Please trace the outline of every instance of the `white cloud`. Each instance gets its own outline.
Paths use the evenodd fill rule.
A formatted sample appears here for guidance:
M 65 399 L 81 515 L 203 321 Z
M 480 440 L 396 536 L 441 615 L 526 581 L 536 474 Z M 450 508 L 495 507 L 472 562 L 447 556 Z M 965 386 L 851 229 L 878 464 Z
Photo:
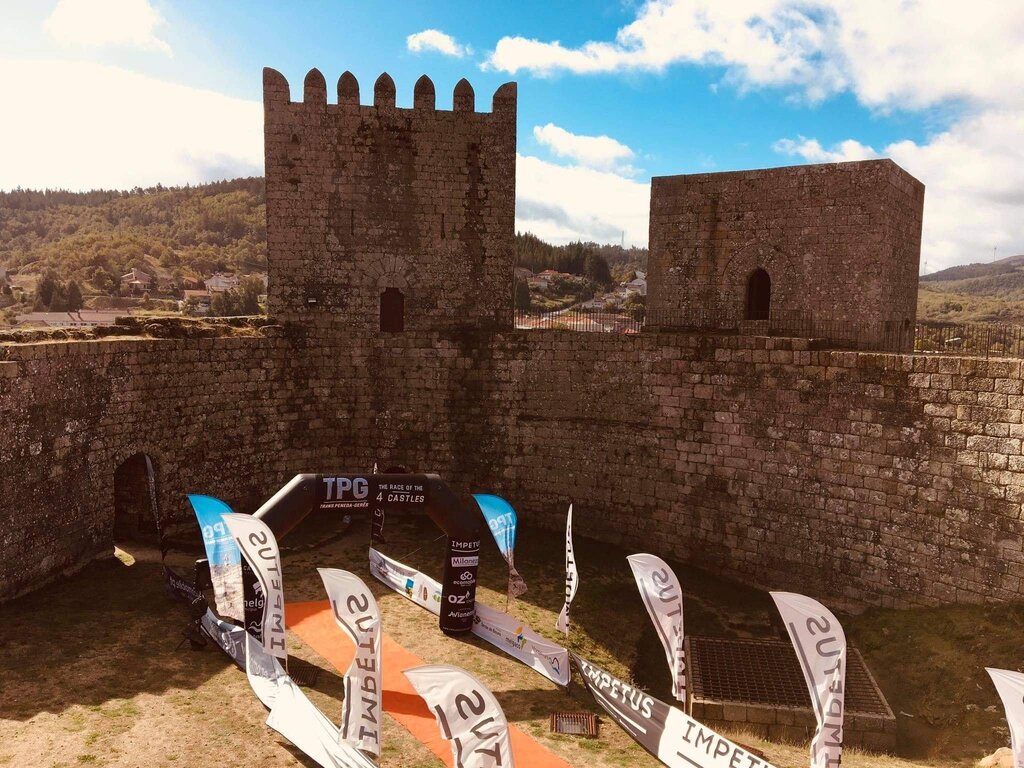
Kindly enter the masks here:
M 560 71 L 581 74 L 664 70 L 675 63 L 719 67 L 724 71 L 723 82 L 739 89 L 780 88 L 790 97 L 816 102 L 842 92 L 851 92 L 861 104 L 876 112 L 940 109 L 953 119 L 946 131 L 921 142 L 901 141 L 877 150 L 853 138 L 830 147 L 804 137 L 780 139 L 774 150 L 815 163 L 889 156 L 927 184 L 922 255 L 930 270 L 964 261 L 991 259 L 993 245 L 1003 254 L 1024 252 L 1024 37 L 1024 3 L 1001 0 L 725 0 L 648 0 L 612 40 L 593 41 L 577 46 L 520 37 L 502 37 L 484 66 L 512 73 L 524 71 L 543 77 Z
M 922 267 L 926 261 L 929 272 L 966 262 L 991 260 L 993 247 L 997 245 L 1002 256 L 1024 253 L 1024 110 L 989 110 L 957 122 L 949 129 L 921 143 L 906 140 L 892 143 L 878 152 L 854 140 L 848 140 L 825 150 L 818 141 L 801 137 L 796 140 L 782 139 L 774 145 L 777 151 L 813 162 L 828 162 L 879 156 L 889 157 L 926 184 L 922 255 Z
M 449 56 L 461 58 L 472 53 L 472 49 L 468 46 L 460 44 L 451 36 L 439 30 L 433 29 L 428 29 L 417 33 L 411 34 L 407 37 L 407 47 L 409 51 L 416 53 L 427 51 L 434 51 Z
M 634 151 L 627 146 L 608 136 L 589 136 L 575 134 L 551 123 L 541 126 L 534 126 L 533 131 L 534 138 L 541 144 L 549 148 L 556 156 L 571 159 L 584 166 L 601 170 L 613 170 L 626 175 L 632 175 L 637 171 L 625 163 L 634 158 Z
M 94 47 L 116 46 L 156 51 L 170 55 L 172 51 L 170 45 L 158 36 L 156 29 L 166 22 L 148 0 L 60 0 L 43 25 L 47 33 L 60 44 Z
M 85 62 L 0 59 L 0 103 L 33 105 L 14 120 L 0 120 L 0 190 L 14 187 L 83 189 L 185 184 L 263 173 L 262 104 L 154 79 L 119 68 Z
M 590 41 L 577 48 L 564 47 L 559 41 L 547 42 L 520 37 L 503 37 L 486 61 L 488 67 L 512 73 L 527 71 L 543 76 L 562 70 L 581 74 L 633 70 L 661 71 L 675 63 L 722 65 L 733 69 L 731 76 L 743 85 L 805 84 L 811 97 L 819 98 L 843 86 L 842 73 L 829 62 L 818 61 L 820 51 L 831 35 L 831 14 L 816 15 L 804 10 L 807 3 L 747 0 L 653 0 L 642 7 L 635 21 L 619 30 L 614 41 Z
M 773 149 L 777 152 L 791 156 L 799 156 L 811 163 L 829 163 L 873 159 L 880 156 L 874 149 L 855 140 L 849 139 L 839 143 L 830 149 L 826 149 L 815 139 L 808 139 L 800 135 L 797 140 L 789 139 L 780 139 L 773 144 Z
M 528 231 L 551 243 L 563 243 L 578 239 L 618 243 L 623 236 L 627 245 L 647 245 L 650 186 L 609 171 L 602 171 L 579 166 L 565 167 L 535 157 L 518 155 L 516 181 L 517 198 L 516 227 L 518 231 Z
M 489 67 L 512 73 L 525 71 L 544 76 L 561 70 L 580 74 L 634 70 L 660 71 L 676 63 L 725 67 L 727 80 L 741 88 L 792 87 L 813 102 L 844 90 L 852 90 L 863 104 L 878 108 L 918 108 L 959 98 L 989 103 L 1024 105 L 1024 47 L 1020 41 L 1024 22 L 1024 3 L 1001 0 L 977 0 L 969 3 L 956 0 L 740 0 L 648 0 L 632 23 L 620 29 L 612 41 L 590 41 L 578 47 L 520 37 L 502 37 L 486 61 Z

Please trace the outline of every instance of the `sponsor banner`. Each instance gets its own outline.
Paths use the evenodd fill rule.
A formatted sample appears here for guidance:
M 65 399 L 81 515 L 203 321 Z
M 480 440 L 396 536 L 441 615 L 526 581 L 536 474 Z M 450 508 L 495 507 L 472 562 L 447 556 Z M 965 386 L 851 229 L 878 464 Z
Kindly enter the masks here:
M 167 588 L 171 595 L 176 597 L 193 606 L 201 606 L 206 609 L 206 599 L 202 592 L 192 583 L 188 581 L 168 566 L 164 565 L 163 567 Z
M 996 688 L 1004 707 L 1006 718 L 1010 732 L 1013 761 L 1013 768 L 1024 768 L 1024 675 L 1018 672 L 991 668 L 986 668 Z
M 381 658 L 381 634 L 379 621 L 374 621 L 356 640 L 356 653 L 344 677 L 344 699 L 342 717 L 342 726 L 339 736 L 345 743 L 378 757 L 381 751 Z
M 805 679 L 818 723 L 810 748 L 811 768 L 832 768 L 841 765 L 843 738 L 845 675 L 847 653 L 846 638 L 842 627 L 834 615 L 822 604 L 808 597 L 793 593 L 771 592 L 796 651 Z
M 323 580 L 337 625 L 356 645 L 356 654 L 345 676 L 345 693 L 342 716 L 341 737 L 348 744 L 376 756 L 381 753 L 381 700 L 382 688 L 380 615 L 377 604 L 365 583 L 353 573 L 338 569 L 322 569 L 317 570 Z
M 476 602 L 472 633 L 526 664 L 558 685 L 568 685 L 570 676 L 567 649 L 543 638 L 521 621 L 481 603 Z M 441 598 L 441 585 L 433 579 L 370 548 L 369 556 L 371 572 L 386 585 L 436 614 L 439 609 Z
M 323 497 L 318 507 L 323 510 L 351 510 L 370 509 L 370 486 L 368 478 L 358 477 L 323 477 L 321 491 Z
M 194 510 L 202 535 L 210 571 L 217 611 L 224 616 L 242 621 L 244 617 L 241 570 L 241 556 L 237 546 L 221 516 L 233 513 L 230 507 L 216 498 L 199 495 L 189 495 L 188 498 Z
M 759 758 L 677 709 L 612 675 L 575 654 L 571 654 L 587 689 L 604 710 L 639 744 L 662 763 L 671 768 L 774 768 L 771 764 Z
M 378 491 L 375 498 L 378 503 L 390 506 L 408 506 L 416 508 L 426 505 L 426 488 L 423 481 L 403 482 L 397 482 L 382 480 L 377 484 Z
M 456 667 L 444 665 L 427 665 L 402 672 L 420 696 L 424 699 L 435 716 L 440 730 L 445 739 L 450 741 L 455 765 L 459 768 L 515 768 L 506 718 L 494 695 L 473 675 Z
M 542 637 L 518 619 L 477 601 L 473 633 L 529 666 L 550 680 L 562 686 L 567 686 L 570 678 L 568 650 Z
M 313 704 L 290 678 L 285 676 L 280 681 L 276 702 L 267 720 L 267 725 L 278 732 L 323 768 L 375 768 L 374 763 L 344 742 L 339 742 L 339 732 L 330 720 Z
M 246 634 L 244 628 L 225 622 L 218 618 L 211 610 L 207 609 L 206 613 L 200 618 L 200 625 L 202 629 L 217 645 L 223 651 L 242 669 L 246 668 L 245 638 Z
M 252 585 L 252 605 L 248 605 L 251 596 L 246 594 L 246 629 L 268 654 L 280 659 L 287 659 L 284 610 L 283 583 L 279 550 L 273 532 L 260 520 L 248 515 L 236 514 L 225 514 L 223 518 L 254 578 L 243 577 L 244 583 Z
M 513 507 L 505 500 L 495 495 L 485 494 L 473 494 L 502 555 L 509 566 L 509 576 L 508 593 L 510 598 L 516 598 L 526 593 L 527 589 L 525 581 L 515 568 L 514 555 L 517 527 L 517 515 Z
M 459 634 L 472 631 L 480 545 L 480 540 L 464 540 L 449 538 L 442 579 L 442 595 L 439 625 L 443 632 Z
M 441 587 L 440 583 L 423 574 L 396 561 L 371 548 L 369 552 L 370 568 L 372 574 L 395 591 L 405 595 L 411 600 L 436 615 L 440 615 L 441 599 Z
M 677 577 L 672 570 L 662 559 L 650 554 L 634 554 L 627 558 L 645 606 L 663 647 L 673 682 L 673 696 L 682 703 L 686 702 L 683 610 L 682 593 Z
M 243 586 L 243 599 L 244 619 L 243 623 L 248 632 L 259 641 L 262 642 L 264 613 L 266 606 L 266 597 L 261 582 L 245 560 L 241 564 L 241 575 Z
M 248 681 L 253 691 L 266 708 L 270 709 L 274 707 L 279 689 L 279 683 L 287 676 L 278 659 L 266 652 L 261 643 L 246 631 L 244 635 L 245 647 L 245 669 Z
M 565 557 L 566 569 L 565 602 L 556 622 L 556 628 L 568 637 L 569 631 L 569 616 L 571 603 L 576 593 L 578 586 L 578 574 L 574 554 L 572 534 L 572 504 L 570 504 L 567 517 L 566 528 L 566 552 Z

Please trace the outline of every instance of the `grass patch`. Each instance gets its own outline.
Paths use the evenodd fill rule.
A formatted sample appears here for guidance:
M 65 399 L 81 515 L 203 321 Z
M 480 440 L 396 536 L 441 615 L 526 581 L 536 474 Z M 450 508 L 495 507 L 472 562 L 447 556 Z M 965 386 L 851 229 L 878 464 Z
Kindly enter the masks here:
M 5 691 L 0 729 L 3 765 L 54 766 L 78 754 L 77 764 L 100 761 L 115 765 L 204 764 L 212 737 L 223 754 L 246 754 L 247 760 L 264 765 L 303 765 L 297 753 L 265 725 L 266 713 L 249 690 L 245 675 L 216 650 L 177 650 L 187 612 L 165 597 L 156 551 L 128 548 L 133 568 L 113 559 L 97 562 L 76 576 L 4 607 L 5 621 L 0 627 L 0 674 Z M 846 768 L 946 768 L 969 765 L 1008 742 L 1001 706 L 982 668 L 987 665 L 1018 669 L 1024 604 L 903 611 L 877 610 L 841 617 L 851 642 L 860 648 L 899 718 L 899 758 L 848 751 Z M 362 575 L 379 600 L 387 633 L 429 663 L 449 663 L 468 668 L 494 690 L 509 720 L 576 766 L 636 768 L 659 765 L 605 716 L 598 740 L 552 735 L 548 727 L 550 713 L 557 710 L 601 711 L 577 681 L 566 692 L 478 639 L 456 640 L 441 635 L 435 617 L 379 584 L 367 574 L 366 525 L 358 521 L 349 535 L 314 549 L 293 548 L 284 555 L 284 584 L 289 601 L 324 599 L 316 566 L 343 567 Z M 670 699 L 664 658 L 636 590 L 623 549 L 577 536 L 576 547 L 581 580 L 572 616 L 573 630 L 568 646 L 622 678 L 631 679 L 664 700 Z M 774 637 L 772 602 L 764 592 L 673 562 L 686 594 L 687 630 L 694 634 L 734 637 Z M 536 530 L 523 521 L 516 561 L 530 589 L 509 611 L 552 640 L 565 642 L 553 627 L 563 596 L 562 537 L 556 533 Z M 386 553 L 439 578 L 445 545 L 428 519 L 388 520 Z M 319 681 L 307 694 L 326 715 L 338 723 L 343 695 L 341 676 L 292 634 L 289 653 L 322 667 Z M 442 764 L 391 718 L 385 718 L 383 766 L 434 767 Z M 492 542 L 487 541 L 481 559 L 479 599 L 498 609 L 505 607 L 505 566 Z M 807 765 L 807 746 L 771 744 L 741 733 L 728 734 L 764 752 L 778 768 L 795 768 Z M 331 525 L 320 517 L 299 528 L 283 545 L 322 540 Z M 183 566 L 192 556 L 174 555 Z

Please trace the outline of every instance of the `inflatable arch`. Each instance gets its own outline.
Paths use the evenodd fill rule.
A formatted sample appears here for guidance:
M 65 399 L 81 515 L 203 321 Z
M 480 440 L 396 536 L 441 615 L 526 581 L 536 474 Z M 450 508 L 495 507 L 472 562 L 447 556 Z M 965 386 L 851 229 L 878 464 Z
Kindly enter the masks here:
M 439 624 L 444 633 L 453 635 L 471 632 L 473 627 L 478 564 L 481 541 L 482 519 L 476 506 L 465 506 L 437 474 L 384 473 L 368 475 L 298 474 L 253 514 L 272 530 L 278 540 L 282 539 L 312 512 L 320 510 L 366 511 L 376 538 L 381 529 L 386 512 L 390 510 L 425 511 L 448 538 L 442 581 L 442 601 Z

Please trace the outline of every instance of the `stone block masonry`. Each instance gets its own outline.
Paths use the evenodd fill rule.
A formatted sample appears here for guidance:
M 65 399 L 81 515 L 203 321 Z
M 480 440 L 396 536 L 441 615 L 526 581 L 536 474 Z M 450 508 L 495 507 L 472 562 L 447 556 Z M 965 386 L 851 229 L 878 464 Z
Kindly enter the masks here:
M 633 336 L 511 329 L 516 86 L 498 88 L 489 113 L 475 111 L 473 88 L 464 81 L 455 87 L 452 110 L 438 110 L 429 79 L 416 83 L 412 109 L 397 108 L 391 77 L 378 78 L 371 106 L 359 104 L 359 86 L 348 73 L 338 80 L 338 104 L 327 104 L 325 78 L 314 69 L 305 79 L 302 102 L 292 102 L 283 76 L 265 71 L 270 323 L 245 337 L 211 328 L 200 336 L 0 343 L 0 600 L 10 599 L 112 550 L 118 469 L 142 452 L 155 463 L 160 506 L 170 520 L 189 521 L 186 492 L 209 493 L 249 512 L 296 472 L 368 472 L 375 462 L 440 473 L 459 490 L 501 492 L 523 513 L 524 524 L 560 529 L 571 500 L 578 533 L 669 556 L 764 587 L 801 591 L 835 604 L 905 606 L 1018 598 L 1023 574 L 1021 503 L 1024 497 L 1024 378 L 1019 361 L 822 351 L 806 340 L 708 333 L 648 332 Z M 922 188 L 895 166 L 886 162 L 654 181 L 651 302 L 711 301 L 713 264 L 755 266 L 774 252 L 800 257 L 772 275 L 777 302 L 801 292 L 817 307 L 846 306 L 852 319 L 883 319 L 885 306 L 912 318 Z M 705 233 L 691 242 L 704 261 L 676 261 L 666 237 L 679 239 L 689 226 Z M 693 198 L 694 185 L 736 193 Z
M 510 499 L 528 524 L 560 528 L 568 502 L 575 502 L 579 533 L 676 558 L 764 587 L 797 590 L 842 605 L 904 606 L 1016 599 L 1024 569 L 1021 504 L 1024 494 L 1024 378 L 1018 361 L 813 350 L 806 340 L 666 333 L 627 336 L 550 331 L 509 332 L 465 329 L 389 335 L 371 334 L 310 343 L 309 336 L 285 334 L 261 338 L 137 339 L 2 345 L 0 356 L 0 483 L 2 546 L 0 596 L 11 597 L 112 548 L 114 470 L 134 452 L 147 452 L 157 464 L 161 508 L 175 519 L 188 520 L 186 492 L 211 493 L 249 512 L 295 472 L 368 470 L 374 461 L 441 473 L 462 491 L 495 491 Z
M 510 82 L 495 91 L 491 113 L 476 112 L 473 87 L 464 79 L 455 87 L 452 110 L 437 110 L 434 85 L 425 75 L 415 84 L 413 109 L 396 108 L 396 84 L 383 73 L 373 87 L 373 106 L 361 106 L 357 80 L 347 71 L 337 82 L 337 104 L 328 104 L 325 78 L 315 69 L 305 77 L 302 102 L 291 103 L 288 83 L 276 70 L 264 70 L 266 161 L 270 298 L 276 316 L 287 321 L 378 328 L 382 293 L 389 289 L 402 292 L 408 329 L 428 329 L 467 323 L 511 327 L 516 129 L 516 85 Z
M 924 186 L 889 159 L 732 172 L 658 177 L 652 179 L 648 308 L 653 312 L 728 314 L 741 320 L 800 314 L 841 321 L 862 327 L 864 334 L 886 322 L 895 329 L 915 321 L 924 190 Z M 759 306 L 755 273 L 764 273 L 764 304 Z

